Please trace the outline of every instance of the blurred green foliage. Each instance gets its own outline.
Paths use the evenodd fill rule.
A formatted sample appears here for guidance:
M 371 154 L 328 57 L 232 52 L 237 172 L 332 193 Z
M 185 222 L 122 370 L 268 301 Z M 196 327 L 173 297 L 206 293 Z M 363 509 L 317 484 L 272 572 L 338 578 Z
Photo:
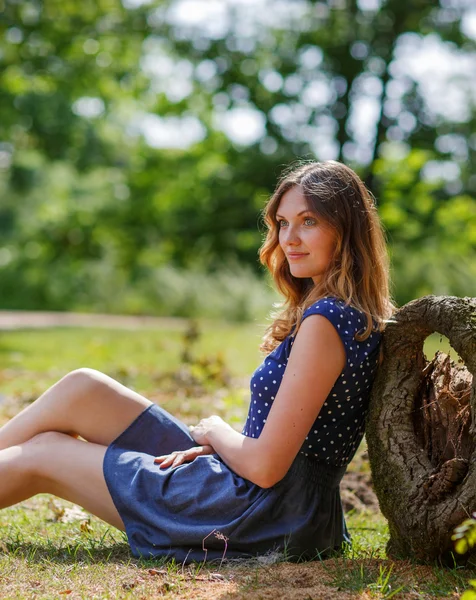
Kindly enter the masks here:
M 463 521 L 454 531 L 452 539 L 455 543 L 455 549 L 458 554 L 465 554 L 472 550 L 476 544 L 476 516 L 474 512 L 470 518 Z M 476 600 L 476 579 L 470 579 L 468 582 L 471 587 L 470 589 L 465 590 L 461 596 L 461 600 Z
M 398 67 L 396 56 L 404 42 L 436 35 L 449 51 L 474 57 L 475 40 L 463 33 L 464 5 L 417 0 L 294 2 L 289 19 L 243 12 L 239 2 L 222 3 L 228 26 L 214 31 L 172 18 L 193 8 L 191 0 L 152 1 L 88 0 L 0 0 L 0 307 L 96 310 L 116 312 L 192 315 L 204 313 L 244 320 L 260 313 L 272 298 L 258 269 L 257 252 L 262 235 L 259 214 L 283 166 L 299 158 L 323 157 L 330 143 L 336 157 L 354 166 L 373 190 L 388 233 L 393 265 L 394 293 L 399 304 L 427 293 L 476 295 L 475 110 L 463 81 L 452 83 L 467 99 L 464 115 L 450 118 L 429 110 L 421 87 Z M 224 133 L 220 120 L 238 110 L 250 110 L 262 123 L 262 132 L 246 144 Z M 155 123 L 150 116 L 177 125 L 167 147 L 147 136 Z M 356 117 L 360 102 L 370 99 L 376 112 L 365 137 L 357 132 Z M 194 143 L 180 143 L 192 128 L 200 127 Z M 403 89 L 395 110 L 395 89 Z M 252 127 L 245 120 L 242 131 Z

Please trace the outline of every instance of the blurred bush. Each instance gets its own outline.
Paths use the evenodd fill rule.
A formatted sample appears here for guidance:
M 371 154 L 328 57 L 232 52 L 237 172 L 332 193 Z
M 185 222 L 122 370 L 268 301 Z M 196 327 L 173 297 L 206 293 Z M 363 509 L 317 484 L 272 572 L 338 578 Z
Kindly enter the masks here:
M 357 2 L 351 0 L 281 3 L 257 0 L 253 11 L 241 2 L 214 3 L 196 0 L 58 1 L 0 0 L 0 308 L 72 309 L 187 314 L 219 310 L 233 318 L 250 318 L 268 295 L 256 257 L 262 236 L 259 213 L 284 166 L 297 159 L 339 158 L 354 167 L 374 193 L 388 235 L 393 264 L 394 294 L 399 305 L 425 293 L 475 295 L 476 233 L 476 146 L 473 78 L 476 39 L 470 10 L 465 3 L 390 0 Z

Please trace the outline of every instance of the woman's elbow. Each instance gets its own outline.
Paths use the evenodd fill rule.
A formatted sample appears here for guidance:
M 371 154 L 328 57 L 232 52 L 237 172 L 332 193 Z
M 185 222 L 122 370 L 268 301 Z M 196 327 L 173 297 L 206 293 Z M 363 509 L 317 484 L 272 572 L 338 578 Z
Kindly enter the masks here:
M 246 473 L 242 473 L 248 480 L 262 488 L 267 489 L 272 487 L 282 480 L 290 468 L 292 462 L 287 460 L 283 462 L 282 457 L 272 453 L 267 447 L 255 447 L 247 462 Z
M 256 482 L 256 484 L 260 487 L 264 489 L 268 489 L 272 487 L 278 483 L 280 479 L 270 478 L 263 478 Z
M 282 480 L 286 473 L 287 472 L 281 472 L 274 469 L 263 469 L 256 473 L 251 481 L 263 489 L 268 489 L 272 487 L 278 483 Z

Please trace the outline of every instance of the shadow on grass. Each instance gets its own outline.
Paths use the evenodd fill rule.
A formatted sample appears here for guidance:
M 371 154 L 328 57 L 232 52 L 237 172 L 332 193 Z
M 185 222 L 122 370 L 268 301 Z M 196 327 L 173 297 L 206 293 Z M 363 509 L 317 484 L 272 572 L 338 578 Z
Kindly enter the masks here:
M 10 542 L 2 544 L 3 555 L 22 559 L 29 563 L 38 563 L 51 562 L 62 564 L 88 563 L 93 564 L 115 563 L 124 565 L 133 563 L 145 566 L 146 561 L 134 558 L 127 543 L 116 543 L 112 546 L 107 545 L 97 546 L 95 544 L 87 545 L 83 541 L 59 546 L 57 544 L 25 542 L 20 543 Z M 154 561 L 155 566 L 159 561 Z M 150 560 L 146 564 L 152 564 Z

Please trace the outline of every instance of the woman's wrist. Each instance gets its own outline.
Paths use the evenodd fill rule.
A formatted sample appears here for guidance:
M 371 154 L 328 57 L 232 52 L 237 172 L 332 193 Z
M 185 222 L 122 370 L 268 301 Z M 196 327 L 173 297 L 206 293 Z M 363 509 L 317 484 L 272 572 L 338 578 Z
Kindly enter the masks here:
M 203 455 L 214 454 L 215 452 L 214 448 L 209 444 L 203 444 L 199 447 L 200 449 L 200 454 Z
M 234 431 L 219 417 L 215 415 L 210 417 L 203 419 L 194 427 L 190 427 L 190 433 L 197 445 L 210 445 L 215 448 L 214 440 L 222 438 L 224 432 L 228 430 Z
M 214 447 L 216 443 L 218 443 L 225 438 L 229 436 L 230 433 L 236 433 L 234 429 L 224 421 L 220 420 L 219 422 L 216 422 L 211 426 L 207 436 L 207 443 Z

